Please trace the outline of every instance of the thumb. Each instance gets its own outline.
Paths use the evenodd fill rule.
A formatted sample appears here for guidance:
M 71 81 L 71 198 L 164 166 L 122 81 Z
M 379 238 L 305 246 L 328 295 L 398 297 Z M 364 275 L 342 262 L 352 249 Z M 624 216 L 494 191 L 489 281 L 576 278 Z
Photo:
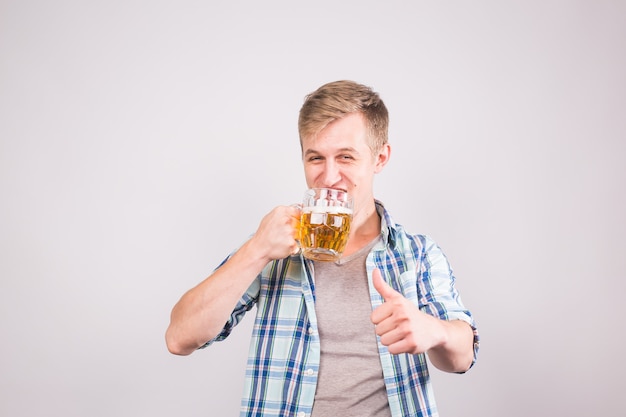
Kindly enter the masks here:
M 396 291 L 388 284 L 383 280 L 381 273 L 379 269 L 374 269 L 372 273 L 372 279 L 374 287 L 383 298 L 385 300 L 389 300 L 392 298 L 396 297 L 399 293 Z

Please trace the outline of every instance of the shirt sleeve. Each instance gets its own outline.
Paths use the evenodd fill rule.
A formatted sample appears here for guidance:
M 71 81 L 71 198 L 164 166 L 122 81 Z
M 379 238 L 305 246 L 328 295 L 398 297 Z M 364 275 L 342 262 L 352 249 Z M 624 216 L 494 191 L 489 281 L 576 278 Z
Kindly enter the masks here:
M 201 349 L 205 348 L 215 342 L 224 340 L 229 336 L 232 330 L 243 318 L 248 311 L 251 310 L 257 301 L 260 289 L 260 274 L 252 283 L 241 297 L 223 328 L 221 332 L 212 339 L 208 341 L 203 345 L 198 348 Z M 222 262 L 216 269 L 218 269 L 235 253 L 233 252 L 225 259 Z
M 216 342 L 226 339 L 230 334 L 232 330 L 243 318 L 246 313 L 255 305 L 259 291 L 259 280 L 258 276 L 238 302 L 235 308 L 219 334 L 198 348 L 201 349 L 207 347 Z
M 464 305 L 455 284 L 456 280 L 449 262 L 441 249 L 433 240 L 426 236 L 420 236 L 423 250 L 420 261 L 420 270 L 418 274 L 419 278 L 417 283 L 418 287 L 420 310 L 443 320 L 460 320 L 470 324 L 474 334 L 474 358 L 472 366 L 476 360 L 479 347 L 479 337 L 475 321 L 471 313 Z

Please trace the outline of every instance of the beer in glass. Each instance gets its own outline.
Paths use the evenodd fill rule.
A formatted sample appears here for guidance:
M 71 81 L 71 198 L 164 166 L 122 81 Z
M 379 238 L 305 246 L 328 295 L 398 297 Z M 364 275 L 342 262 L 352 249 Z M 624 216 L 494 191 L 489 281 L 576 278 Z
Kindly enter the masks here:
M 353 199 L 348 193 L 342 190 L 323 188 L 313 188 L 306 191 L 302 206 L 299 235 L 302 253 L 307 258 L 319 261 L 335 261 L 339 259 L 347 243 L 353 212 Z

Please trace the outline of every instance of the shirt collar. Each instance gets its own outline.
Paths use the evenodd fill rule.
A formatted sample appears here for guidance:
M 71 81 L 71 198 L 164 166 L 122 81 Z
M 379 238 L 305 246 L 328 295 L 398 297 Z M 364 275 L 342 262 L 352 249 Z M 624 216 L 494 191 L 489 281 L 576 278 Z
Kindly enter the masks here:
M 379 200 L 375 200 L 376 210 L 381 220 L 381 237 L 385 245 L 391 245 L 394 249 L 396 245 L 397 231 L 397 227 L 395 223 L 392 219 L 389 213 L 385 208 L 383 203 Z

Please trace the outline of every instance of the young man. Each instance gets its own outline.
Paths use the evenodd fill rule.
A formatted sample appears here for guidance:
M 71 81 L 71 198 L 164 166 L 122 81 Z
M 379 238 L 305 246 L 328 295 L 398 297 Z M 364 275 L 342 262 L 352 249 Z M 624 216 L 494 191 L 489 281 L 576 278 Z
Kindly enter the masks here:
M 301 257 L 295 240 L 299 210 L 292 206 L 276 207 L 263 218 L 255 234 L 220 265 L 213 274 L 186 293 L 174 307 L 166 337 L 168 349 L 175 354 L 186 355 L 225 338 L 246 312 L 256 305 L 257 310 L 247 368 L 241 416 L 360 416 L 437 416 L 425 354 L 436 368 L 449 372 L 465 372 L 474 364 L 478 347 L 478 336 L 473 318 L 460 299 L 449 264 L 439 247 L 426 236 L 410 234 L 393 221 L 383 204 L 373 197 L 374 176 L 389 162 L 391 148 L 388 142 L 388 112 L 379 95 L 366 86 L 349 81 L 339 81 L 324 85 L 307 97 L 300 111 L 299 130 L 306 183 L 309 188 L 321 187 L 345 190 L 354 197 L 354 214 L 347 246 L 339 262 L 316 262 Z

